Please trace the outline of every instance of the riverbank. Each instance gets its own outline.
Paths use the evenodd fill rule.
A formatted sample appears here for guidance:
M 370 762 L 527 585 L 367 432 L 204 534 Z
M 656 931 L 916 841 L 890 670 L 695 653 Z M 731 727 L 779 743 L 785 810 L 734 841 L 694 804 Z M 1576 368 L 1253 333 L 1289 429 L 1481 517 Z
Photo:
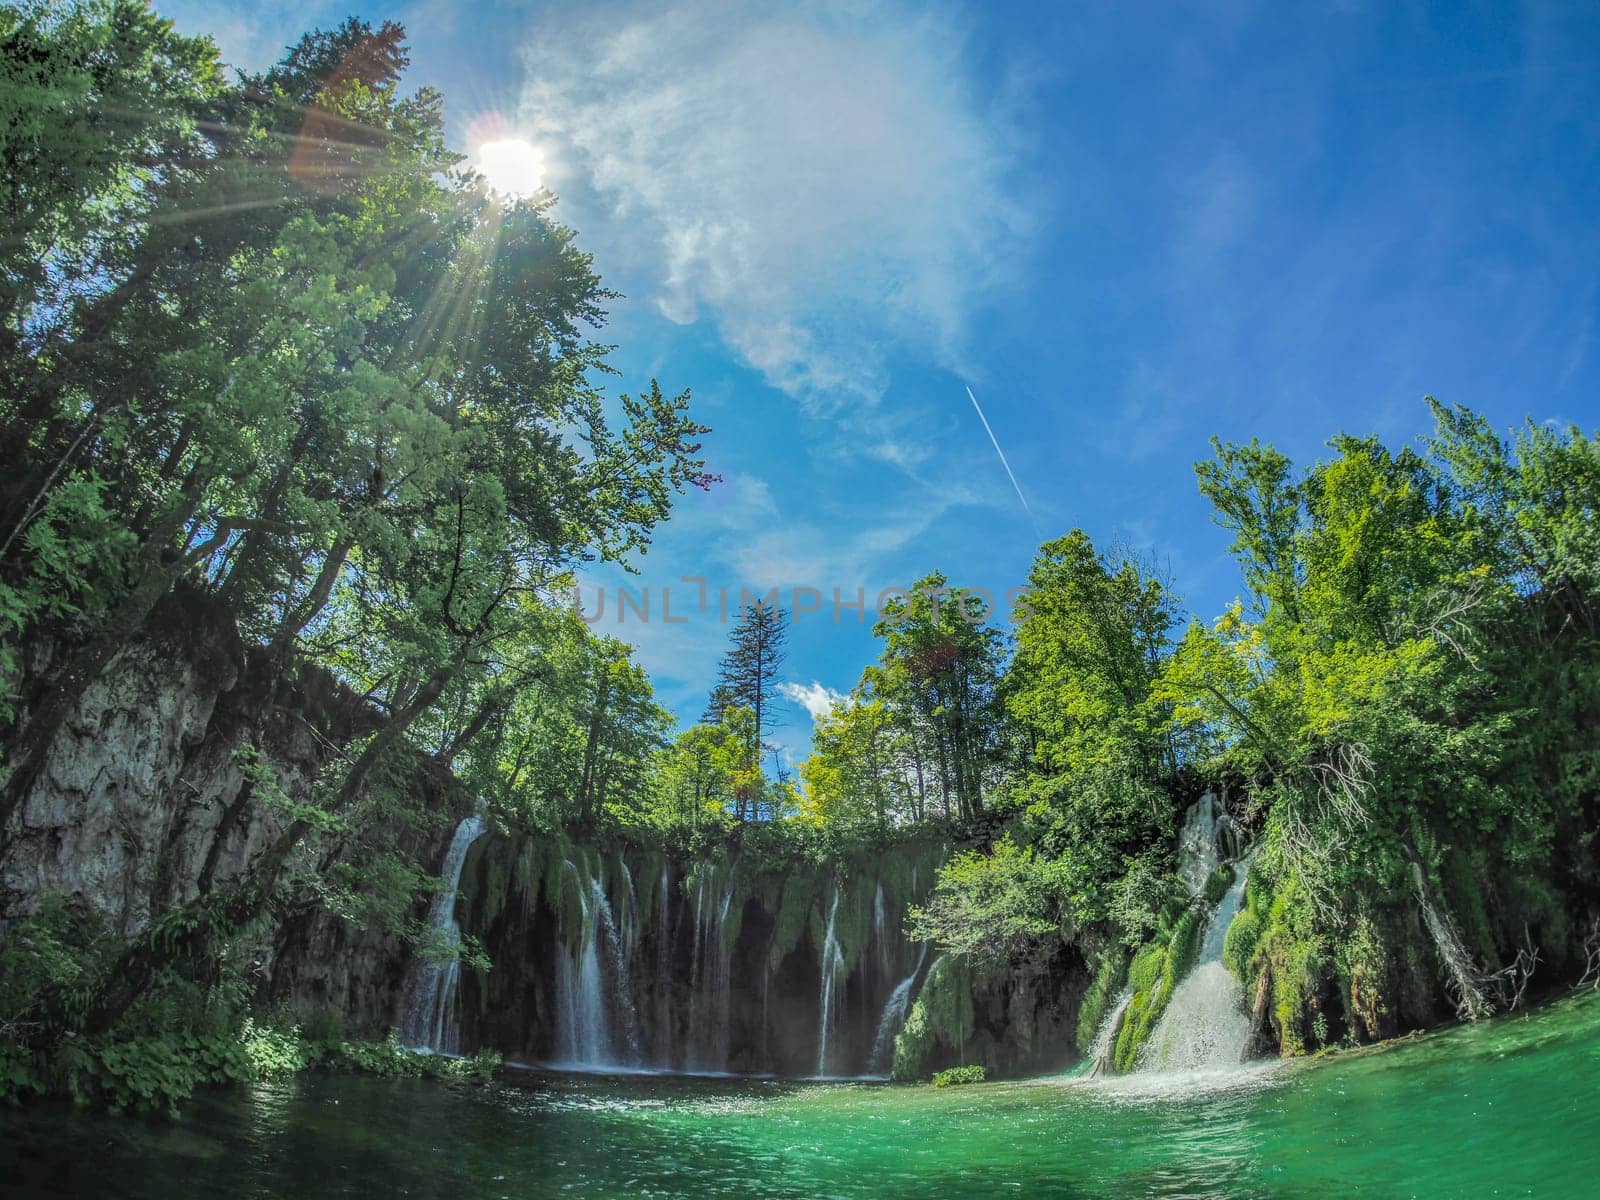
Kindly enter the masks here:
M 49 1057 L 14 1044 L 0 1045 L 0 1104 L 67 1098 L 81 1106 L 179 1116 L 183 1106 L 205 1088 L 249 1086 L 315 1072 L 488 1083 L 503 1062 L 500 1053 L 485 1049 L 465 1058 L 404 1047 L 394 1039 L 353 1041 L 307 1036 L 300 1028 L 258 1025 L 247 1019 L 237 1031 L 204 1034 L 182 1033 L 103 1041 L 76 1040 L 59 1047 Z

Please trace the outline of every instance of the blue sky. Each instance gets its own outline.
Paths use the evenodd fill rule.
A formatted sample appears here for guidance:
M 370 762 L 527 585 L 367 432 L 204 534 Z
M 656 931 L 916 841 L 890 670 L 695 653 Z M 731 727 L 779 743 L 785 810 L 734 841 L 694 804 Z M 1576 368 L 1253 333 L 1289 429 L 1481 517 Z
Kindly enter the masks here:
M 800 753 L 810 724 L 802 700 L 849 688 L 875 650 L 866 624 L 832 622 L 830 592 L 908 584 L 932 568 L 999 593 L 1021 582 L 1038 541 L 1076 526 L 1157 560 L 1195 613 L 1210 618 L 1238 592 L 1238 577 L 1195 489 L 1191 466 L 1211 437 L 1264 439 L 1306 462 L 1339 430 L 1404 442 L 1425 432 L 1424 393 L 1483 410 L 1504 427 L 1528 417 L 1600 426 L 1600 9 L 1592 5 L 1284 4 L 1019 6 L 627 4 L 206 5 L 156 2 L 186 30 L 214 32 L 229 62 L 260 67 L 309 24 L 332 24 L 348 12 L 404 22 L 413 36 L 413 82 L 441 87 L 458 143 L 490 112 L 545 149 L 558 211 L 621 292 L 609 331 L 624 386 L 693 387 L 720 489 L 685 501 L 632 582 L 652 590 L 652 623 L 615 625 L 615 604 L 594 628 L 636 643 L 664 701 L 688 721 L 698 715 L 726 630 L 711 616 L 661 623 L 660 587 L 682 614 L 696 586 L 818 588 L 825 611 L 794 626 L 787 672 L 795 697 L 776 740 Z M 966 395 L 977 395 L 1032 512 L 1025 511 Z

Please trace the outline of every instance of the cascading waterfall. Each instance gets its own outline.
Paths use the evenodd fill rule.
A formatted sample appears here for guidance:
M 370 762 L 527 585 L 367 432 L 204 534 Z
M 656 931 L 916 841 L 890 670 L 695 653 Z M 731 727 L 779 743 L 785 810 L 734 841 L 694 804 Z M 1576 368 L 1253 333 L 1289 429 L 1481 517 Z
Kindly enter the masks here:
M 890 992 L 879 1021 L 869 1062 L 869 1073 L 887 1075 L 892 1065 L 895 1038 L 903 1025 L 910 1006 L 912 994 L 927 956 L 929 943 L 925 941 L 920 944 L 918 956 L 912 972 Z
M 816 1076 L 823 1077 L 828 1074 L 828 1055 L 830 1035 L 835 1016 L 834 1007 L 836 977 L 842 965 L 842 955 L 836 937 L 836 921 L 840 898 L 840 888 L 836 880 L 822 947 L 819 1046 Z
M 717 1070 L 727 1070 L 730 1046 L 731 993 L 731 949 L 726 943 L 724 932 L 734 893 L 734 882 L 731 871 L 719 909 L 713 933 L 717 958 L 717 965 L 714 983 L 714 998 L 711 1054 L 708 1065 Z
M 453 1054 L 459 1053 L 459 1031 L 455 1011 L 455 999 L 459 981 L 460 962 L 456 955 L 462 934 L 455 914 L 458 887 L 469 848 L 484 832 L 484 820 L 476 813 L 462 820 L 456 829 L 440 870 L 440 880 L 449 886 L 435 894 L 429 905 L 428 924 L 430 939 L 438 950 L 450 954 L 443 962 L 419 957 L 412 965 L 404 995 L 397 1037 L 402 1044 L 413 1048 Z
M 1217 798 L 1208 790 L 1188 810 L 1180 833 L 1178 847 L 1179 873 L 1192 896 L 1199 896 L 1204 890 L 1207 880 L 1220 864 L 1219 836 L 1226 813 L 1225 808 L 1219 810 Z
M 1175 989 L 1141 1056 L 1141 1069 L 1163 1072 L 1226 1069 L 1241 1064 L 1249 1039 L 1249 1020 L 1243 1010 L 1242 988 L 1222 960 L 1227 930 L 1242 904 L 1250 862 L 1248 858 L 1236 864 L 1236 878 L 1218 906 L 1207 927 L 1197 964 Z
M 1124 984 L 1114 1003 L 1101 1020 L 1084 1060 L 1088 1067 L 1090 1077 L 1097 1075 L 1104 1069 L 1109 1058 L 1118 1029 L 1134 994 L 1131 984 Z
M 695 892 L 695 933 L 692 962 L 688 1045 L 685 1066 L 690 1070 L 718 1072 L 727 1070 L 730 1044 L 731 988 L 731 949 L 724 944 L 723 932 L 735 889 L 731 870 L 719 901 L 714 892 L 714 872 L 708 869 L 697 873 Z
M 557 1045 L 562 1065 L 586 1069 L 638 1066 L 642 1061 L 637 1016 L 634 1008 L 628 964 L 629 949 L 599 877 L 582 879 L 575 864 L 564 859 L 563 870 L 571 872 L 580 903 L 579 924 L 575 941 L 557 954 Z
M 670 873 L 668 864 L 663 862 L 659 882 L 659 895 L 657 901 L 656 958 L 655 969 L 656 1017 L 656 1034 L 655 1057 L 657 1066 L 663 1069 L 670 1069 L 672 1052 L 670 990 L 668 983 L 671 954 Z

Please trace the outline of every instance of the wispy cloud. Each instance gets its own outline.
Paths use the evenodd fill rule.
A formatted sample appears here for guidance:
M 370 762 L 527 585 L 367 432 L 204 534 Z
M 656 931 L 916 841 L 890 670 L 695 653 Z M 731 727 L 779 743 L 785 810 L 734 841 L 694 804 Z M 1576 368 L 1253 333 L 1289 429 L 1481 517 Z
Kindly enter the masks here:
M 972 304 L 1015 263 L 1025 216 L 1004 187 L 1012 152 L 1007 123 L 975 92 L 964 60 L 965 38 L 951 20 L 895 5 L 851 4 L 753 9 L 712 0 L 667 9 L 606 7 L 534 38 L 523 111 L 571 172 L 562 196 L 575 208 L 595 205 L 613 235 L 627 239 L 637 271 L 653 276 L 651 301 L 674 322 L 709 318 L 734 351 L 773 384 L 825 411 L 878 400 L 887 382 L 889 341 L 949 367 L 961 364 Z

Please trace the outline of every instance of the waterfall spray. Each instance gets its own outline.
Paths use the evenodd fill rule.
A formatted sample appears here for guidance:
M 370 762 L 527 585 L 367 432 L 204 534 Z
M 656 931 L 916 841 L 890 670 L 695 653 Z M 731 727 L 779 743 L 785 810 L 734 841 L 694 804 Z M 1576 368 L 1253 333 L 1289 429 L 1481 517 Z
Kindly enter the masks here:
M 1196 966 L 1176 987 L 1141 1056 L 1141 1068 L 1156 1071 L 1174 1071 L 1229 1068 L 1242 1063 L 1249 1036 L 1249 1020 L 1243 1010 L 1242 988 L 1222 960 L 1227 930 L 1242 904 L 1250 863 L 1248 858 L 1237 864 L 1235 881 L 1224 896 L 1208 924 Z

